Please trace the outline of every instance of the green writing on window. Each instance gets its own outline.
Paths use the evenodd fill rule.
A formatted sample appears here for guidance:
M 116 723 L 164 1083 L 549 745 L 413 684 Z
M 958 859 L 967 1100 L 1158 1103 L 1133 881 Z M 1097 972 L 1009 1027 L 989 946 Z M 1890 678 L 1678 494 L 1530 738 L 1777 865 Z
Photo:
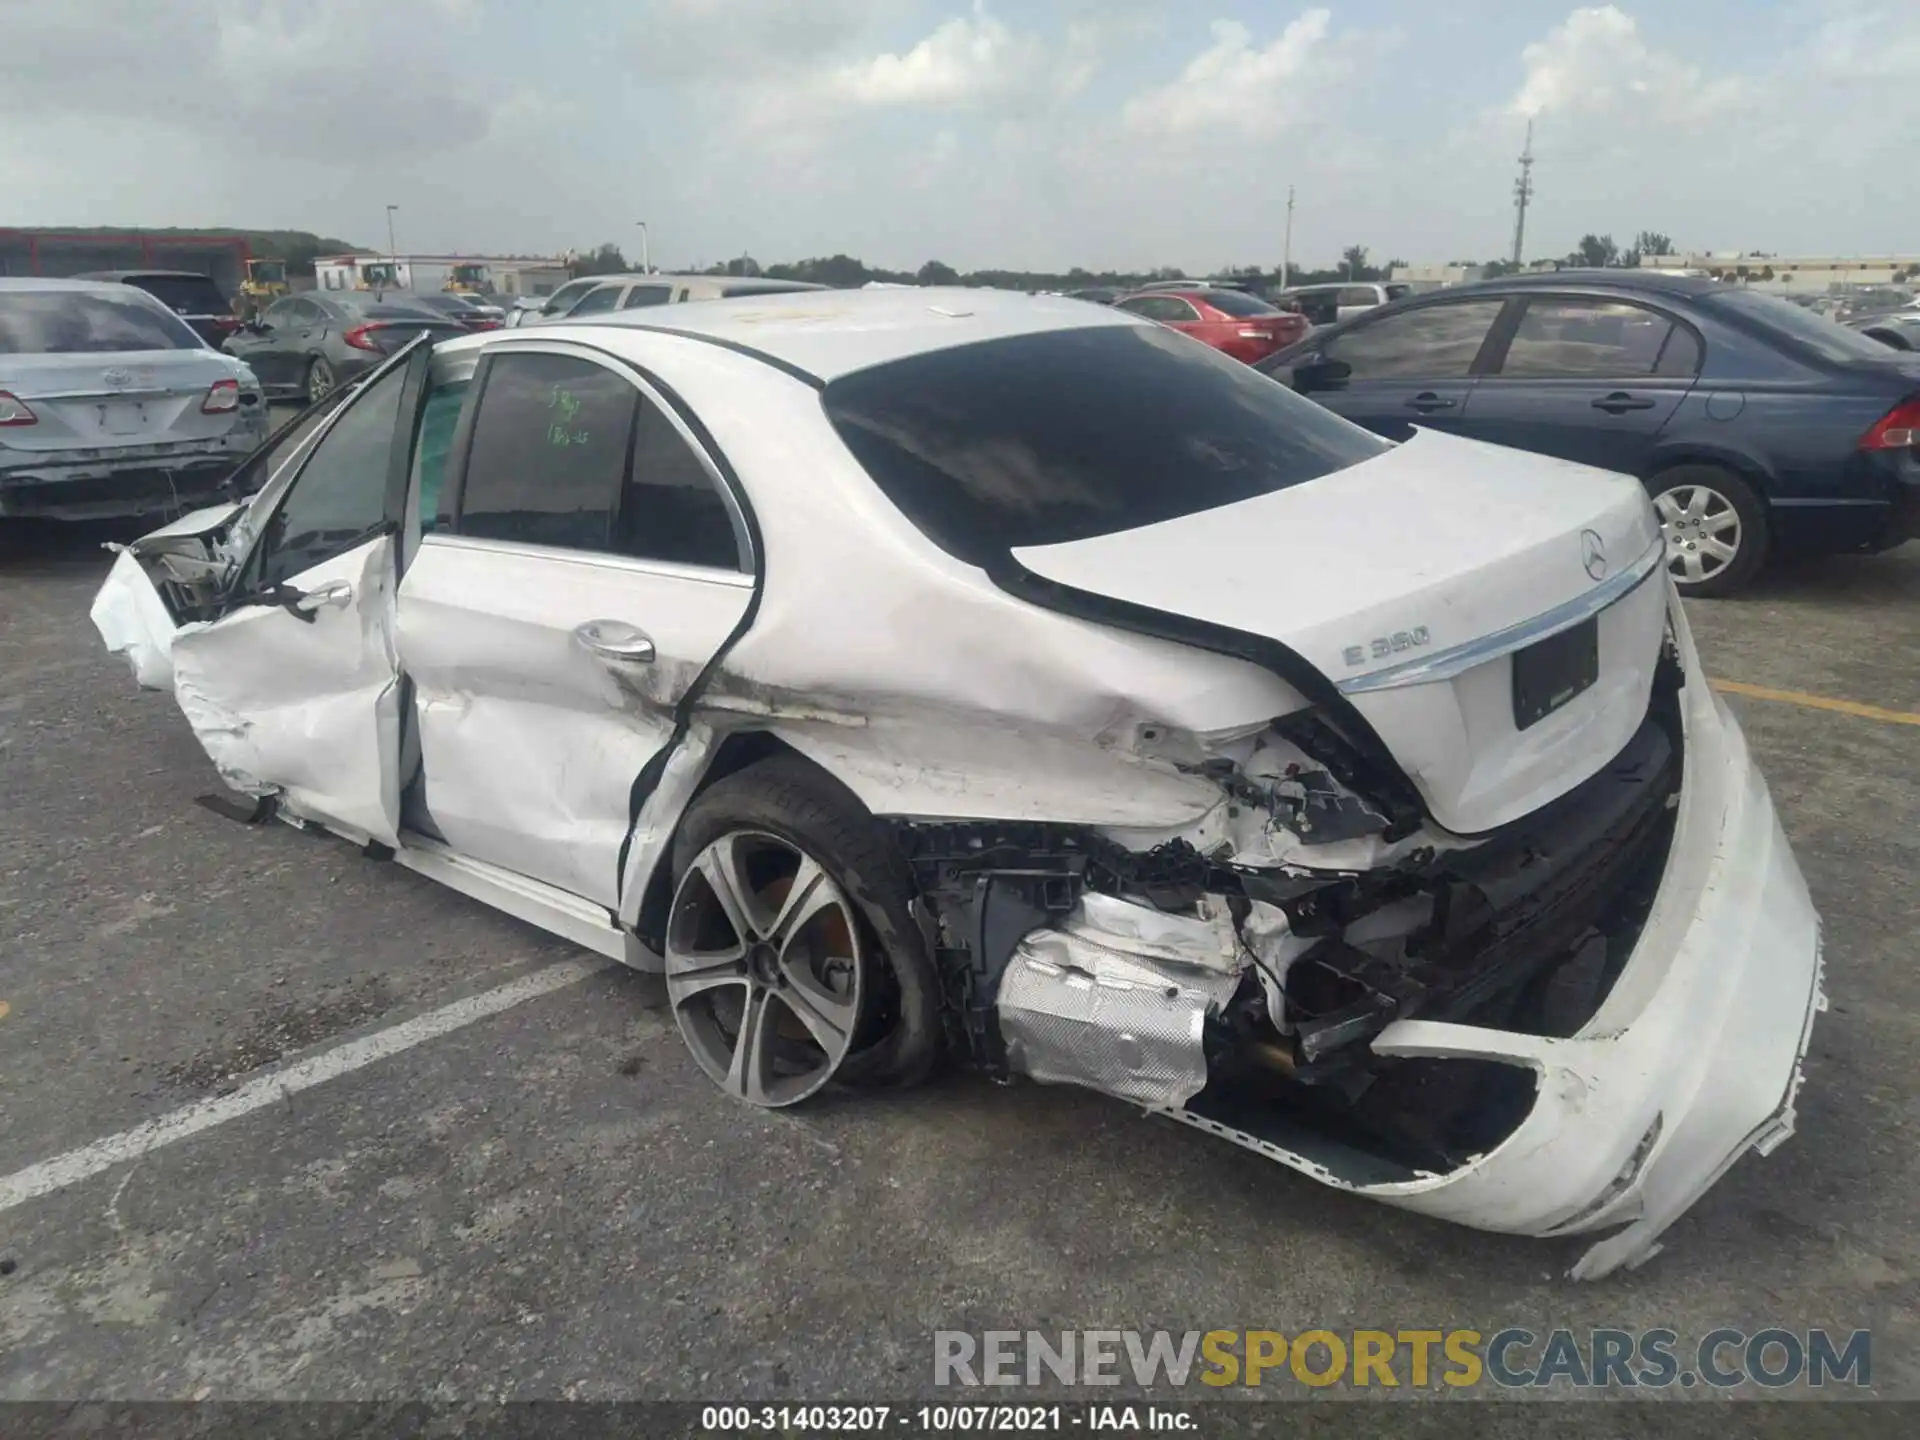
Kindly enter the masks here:
M 552 388 L 548 406 L 550 413 L 556 417 L 550 421 L 547 431 L 547 442 L 556 449 L 588 444 L 590 436 L 586 428 L 576 429 L 572 424 L 581 406 L 579 398 L 562 386 L 556 385 Z

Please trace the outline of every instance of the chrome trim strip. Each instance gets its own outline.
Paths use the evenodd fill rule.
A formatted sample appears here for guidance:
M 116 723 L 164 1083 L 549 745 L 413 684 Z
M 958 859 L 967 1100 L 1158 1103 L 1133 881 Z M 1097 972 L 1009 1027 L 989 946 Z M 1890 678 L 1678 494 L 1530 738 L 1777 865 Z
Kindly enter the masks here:
M 1579 596 L 1534 617 L 1448 649 L 1336 683 L 1344 694 L 1354 694 L 1450 679 L 1477 666 L 1513 652 L 1586 621 L 1634 591 L 1650 577 L 1662 571 L 1665 559 L 1665 540 L 1659 537 L 1629 567 Z
M 531 543 L 452 534 L 444 531 L 428 531 L 421 535 L 421 546 L 535 558 L 750 590 L 754 587 L 754 577 L 739 572 L 705 568 L 664 561 L 645 560 L 603 552 L 577 550 Z

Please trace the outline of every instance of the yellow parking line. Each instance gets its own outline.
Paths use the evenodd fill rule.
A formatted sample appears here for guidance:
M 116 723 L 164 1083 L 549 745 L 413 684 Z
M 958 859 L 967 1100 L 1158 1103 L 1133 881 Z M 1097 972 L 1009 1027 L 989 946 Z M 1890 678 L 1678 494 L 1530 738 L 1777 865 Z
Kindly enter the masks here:
M 1739 682 L 1715 679 L 1710 683 L 1718 691 L 1764 700 L 1793 704 L 1882 722 L 1920 726 L 1920 713 L 1893 710 L 1853 701 L 1788 690 L 1777 689 Z

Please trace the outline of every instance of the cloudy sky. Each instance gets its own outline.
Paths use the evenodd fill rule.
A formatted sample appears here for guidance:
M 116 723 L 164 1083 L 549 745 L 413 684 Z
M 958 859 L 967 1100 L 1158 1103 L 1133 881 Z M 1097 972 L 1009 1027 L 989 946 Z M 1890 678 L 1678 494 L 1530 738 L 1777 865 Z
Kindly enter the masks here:
M 636 220 L 649 222 L 654 263 L 675 267 L 749 252 L 763 261 L 845 251 L 877 264 L 1089 268 L 1279 262 L 1288 185 L 1296 186 L 1295 263 L 1330 263 L 1347 243 L 1416 261 L 1494 257 L 1510 245 L 1513 164 L 1530 117 L 1538 160 L 1528 254 L 1565 253 L 1584 231 L 1660 230 L 1695 248 L 1856 254 L 1920 248 L 1920 4 L 1915 0 L 1696 0 L 1572 7 L 1562 0 L 1365 0 L 1308 6 L 1279 0 L 387 0 L 0 0 L 0 225 L 289 226 L 384 246 L 387 203 L 397 204 L 401 249 L 545 252 L 612 239 L 635 251 Z

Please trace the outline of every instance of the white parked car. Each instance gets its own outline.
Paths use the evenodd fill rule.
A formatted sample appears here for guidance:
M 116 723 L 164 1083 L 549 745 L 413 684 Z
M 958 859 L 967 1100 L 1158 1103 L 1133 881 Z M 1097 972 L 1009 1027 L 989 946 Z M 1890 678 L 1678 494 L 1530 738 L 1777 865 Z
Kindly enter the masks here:
M 267 438 L 268 412 L 257 377 L 244 363 L 209 347 L 187 322 L 154 297 L 130 284 L 0 277 L 0 525 L 9 517 L 79 519 L 176 513 L 213 499 L 235 466 Z
M 1820 982 L 1819 922 L 1744 739 L 1701 673 L 1645 493 L 1632 479 L 1433 433 L 1390 445 L 1201 344 L 1104 306 L 984 291 L 920 290 L 797 295 L 649 310 L 414 346 L 265 468 L 257 496 L 156 532 L 117 558 L 93 614 L 144 684 L 170 689 L 229 784 L 289 821 L 321 829 L 660 977 L 694 1061 L 730 1094 L 763 1107 L 798 1102 L 829 1083 L 905 1083 L 946 1052 L 992 1073 L 1091 1086 L 1254 1150 L 1329 1185 L 1485 1229 L 1548 1235 L 1606 1229 L 1576 1274 L 1629 1265 L 1740 1155 L 1786 1137 Z

